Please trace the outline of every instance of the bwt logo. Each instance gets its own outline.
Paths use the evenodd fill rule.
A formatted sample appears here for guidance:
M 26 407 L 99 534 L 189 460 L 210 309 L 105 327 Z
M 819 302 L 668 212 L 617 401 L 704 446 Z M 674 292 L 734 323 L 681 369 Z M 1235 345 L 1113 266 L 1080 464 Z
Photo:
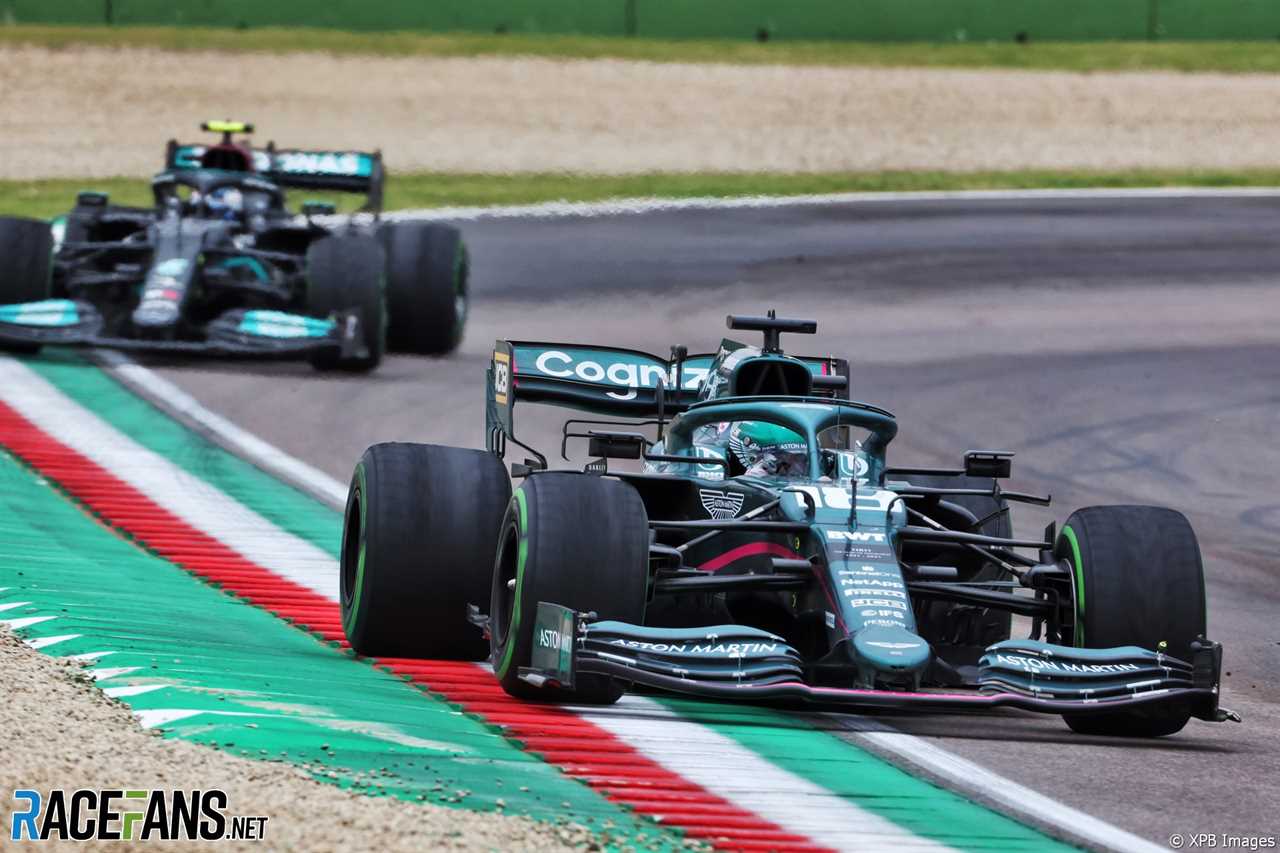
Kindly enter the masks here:
M 886 542 L 886 537 L 884 533 L 878 532 L 844 531 L 846 530 L 827 530 L 827 539 L 831 541 L 862 542 L 873 542 L 882 543 Z
M 10 841 L 87 840 L 167 841 L 172 840 L 219 840 L 260 841 L 264 839 L 268 816 L 229 816 L 225 814 L 228 804 L 227 794 L 219 789 L 185 791 L 108 789 L 81 789 L 69 793 L 61 789 L 52 789 L 46 795 L 31 789 L 16 789 L 12 797 L 19 805 L 11 816 Z

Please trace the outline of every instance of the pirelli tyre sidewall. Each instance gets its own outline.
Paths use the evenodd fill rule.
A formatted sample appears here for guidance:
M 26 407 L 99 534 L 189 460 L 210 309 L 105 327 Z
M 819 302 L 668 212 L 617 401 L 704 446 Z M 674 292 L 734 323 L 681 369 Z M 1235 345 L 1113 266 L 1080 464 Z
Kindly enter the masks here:
M 382 225 L 377 234 L 386 251 L 388 320 L 387 343 L 391 351 L 429 355 L 441 355 L 453 351 L 462 340 L 469 306 L 469 257 L 459 229 L 445 224 L 416 222 L 398 222 Z
M 385 268 L 385 254 L 378 240 L 368 234 L 345 231 L 318 239 L 309 246 L 306 255 L 307 283 L 306 306 L 309 313 L 321 317 L 331 317 L 337 312 L 354 311 L 358 313 L 364 338 L 364 354 L 344 358 L 331 350 L 312 357 L 313 366 L 322 370 L 338 369 L 360 372 L 372 370 L 378 366 L 386 349 L 387 318 Z
M 601 620 L 616 620 L 634 624 L 643 624 L 648 581 L 648 520 L 643 502 L 634 488 L 618 480 L 587 474 L 552 472 L 531 475 L 514 493 L 501 526 L 494 569 L 490 613 L 492 658 L 496 674 L 507 693 L 521 698 L 599 704 L 613 704 L 623 693 L 624 685 L 606 676 L 580 675 L 572 690 L 536 688 L 519 679 L 519 668 L 529 666 L 537 606 L 540 600 L 595 614 Z
M 1073 642 L 1078 647 L 1103 648 L 1133 645 L 1166 653 L 1191 663 L 1191 643 L 1206 632 L 1206 600 L 1202 561 L 1196 535 L 1184 515 L 1168 508 L 1144 506 L 1098 506 L 1077 510 L 1064 524 L 1055 546 L 1055 557 L 1071 566 L 1073 585 Z M 1078 733 L 1117 736 L 1151 737 L 1172 734 L 1182 729 L 1190 717 L 1190 707 L 1164 707 L 1109 714 L 1063 715 L 1069 726 Z
M 467 620 L 467 605 L 482 609 L 489 594 L 497 534 L 510 494 L 510 482 L 499 458 L 483 451 L 419 444 L 389 443 L 370 446 L 354 470 L 348 493 L 340 561 L 340 600 L 344 632 L 355 651 L 364 655 L 482 661 L 490 650 L 481 630 Z
M 49 298 L 51 291 L 53 236 L 48 222 L 24 218 L 0 216 L 0 304 L 35 302 Z M 32 353 L 40 350 L 40 344 L 5 344 L 0 349 L 12 352 Z

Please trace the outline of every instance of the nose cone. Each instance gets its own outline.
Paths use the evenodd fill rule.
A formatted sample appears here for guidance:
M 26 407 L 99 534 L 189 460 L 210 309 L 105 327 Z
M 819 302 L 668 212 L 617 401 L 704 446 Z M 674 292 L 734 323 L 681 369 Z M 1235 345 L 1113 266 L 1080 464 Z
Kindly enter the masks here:
M 931 656 L 930 648 L 927 642 L 904 628 L 891 626 L 870 626 L 858 632 L 853 639 L 854 652 L 861 664 L 891 678 L 920 672 L 929 664 Z

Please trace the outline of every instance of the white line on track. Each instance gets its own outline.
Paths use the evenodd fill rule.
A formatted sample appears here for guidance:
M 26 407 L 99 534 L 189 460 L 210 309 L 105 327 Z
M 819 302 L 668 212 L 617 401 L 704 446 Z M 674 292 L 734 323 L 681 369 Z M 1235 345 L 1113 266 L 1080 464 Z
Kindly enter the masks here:
M 36 616 L 30 617 L 7 619 L 0 619 L 0 625 L 4 625 L 11 630 L 16 631 L 59 618 L 56 616 Z
M 139 666 L 125 666 L 121 667 L 104 667 L 87 670 L 87 674 L 95 681 L 106 680 L 114 678 L 137 671 L 142 668 Z
M 440 219 L 458 221 L 503 218 L 539 218 L 594 217 L 697 210 L 733 210 L 825 205 L 864 205 L 910 202 L 1056 200 L 1218 198 L 1280 198 L 1280 188 L 1253 187 L 1214 188 L 1158 187 L 1153 188 L 928 191 L 918 192 L 858 192 L 781 196 L 763 196 L 617 199 L 594 202 L 555 201 L 524 205 L 472 207 L 444 207 L 392 211 L 383 216 L 389 220 Z
M 115 351 L 96 350 L 92 352 L 93 359 L 116 379 L 142 397 L 152 401 L 180 422 L 212 440 L 232 453 L 326 504 L 341 510 L 345 505 L 347 487 L 317 469 L 271 445 L 222 416 L 210 411 L 177 386 Z
M 63 642 L 79 638 L 83 635 L 75 632 L 71 634 L 67 634 L 44 637 L 30 639 L 25 641 L 30 648 L 38 650 Z
M 983 799 L 1002 807 L 1002 811 L 1025 814 L 1038 824 L 1061 828 L 1071 836 L 1094 846 L 1129 853 L 1158 853 L 1167 849 L 1003 777 L 976 763 L 947 751 L 927 740 L 895 730 L 877 720 L 848 715 L 830 714 L 829 718 L 852 733 L 854 738 L 879 753 L 887 753 L 921 769 L 952 787 L 974 791 Z
M 1098 847 L 1119 851 L 1141 853 L 1162 849 L 1128 832 L 1050 798 L 917 737 L 881 726 L 866 718 L 841 714 L 839 718 L 865 743 L 935 775 L 957 791 L 970 793 L 982 800 L 1000 805 L 1005 812 L 1030 819 L 1033 823 L 1058 829 L 1064 836 L 1078 838 Z M 224 435 L 220 426 L 230 422 L 208 410 L 183 391 L 157 376 L 143 379 L 151 371 L 133 363 L 127 373 L 134 389 L 167 411 L 183 411 L 188 418 L 202 425 L 202 431 L 222 446 L 242 456 L 264 470 L 275 472 L 294 464 L 310 471 L 308 478 L 319 487 L 311 494 L 338 510 L 345 506 L 345 486 L 259 438 L 247 443 L 239 437 L 245 432 L 238 427 Z M 643 738 L 650 748 L 656 749 L 665 735 L 657 731 Z M 597 711 L 589 719 L 605 727 L 616 724 Z M 109 368 L 116 376 L 120 367 L 126 360 Z M 667 726 L 667 719 L 653 725 Z M 767 802 L 759 808 L 772 808 Z M 664 754 L 659 763 L 668 762 Z
M 171 461 L 141 445 L 65 395 L 37 373 L 14 359 L 0 356 L 0 399 L 44 432 L 92 460 L 189 524 L 254 562 L 327 597 L 336 599 L 336 562 L 328 553 L 279 527 Z

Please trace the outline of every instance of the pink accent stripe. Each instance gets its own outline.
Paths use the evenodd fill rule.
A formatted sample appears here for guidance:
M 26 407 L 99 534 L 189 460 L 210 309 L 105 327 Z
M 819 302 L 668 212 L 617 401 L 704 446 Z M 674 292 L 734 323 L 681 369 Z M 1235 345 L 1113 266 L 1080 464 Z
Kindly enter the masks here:
M 786 558 L 802 558 L 801 554 L 784 546 L 769 542 L 757 542 L 743 545 L 723 553 L 698 567 L 701 571 L 714 572 L 734 562 L 751 556 L 768 555 Z

